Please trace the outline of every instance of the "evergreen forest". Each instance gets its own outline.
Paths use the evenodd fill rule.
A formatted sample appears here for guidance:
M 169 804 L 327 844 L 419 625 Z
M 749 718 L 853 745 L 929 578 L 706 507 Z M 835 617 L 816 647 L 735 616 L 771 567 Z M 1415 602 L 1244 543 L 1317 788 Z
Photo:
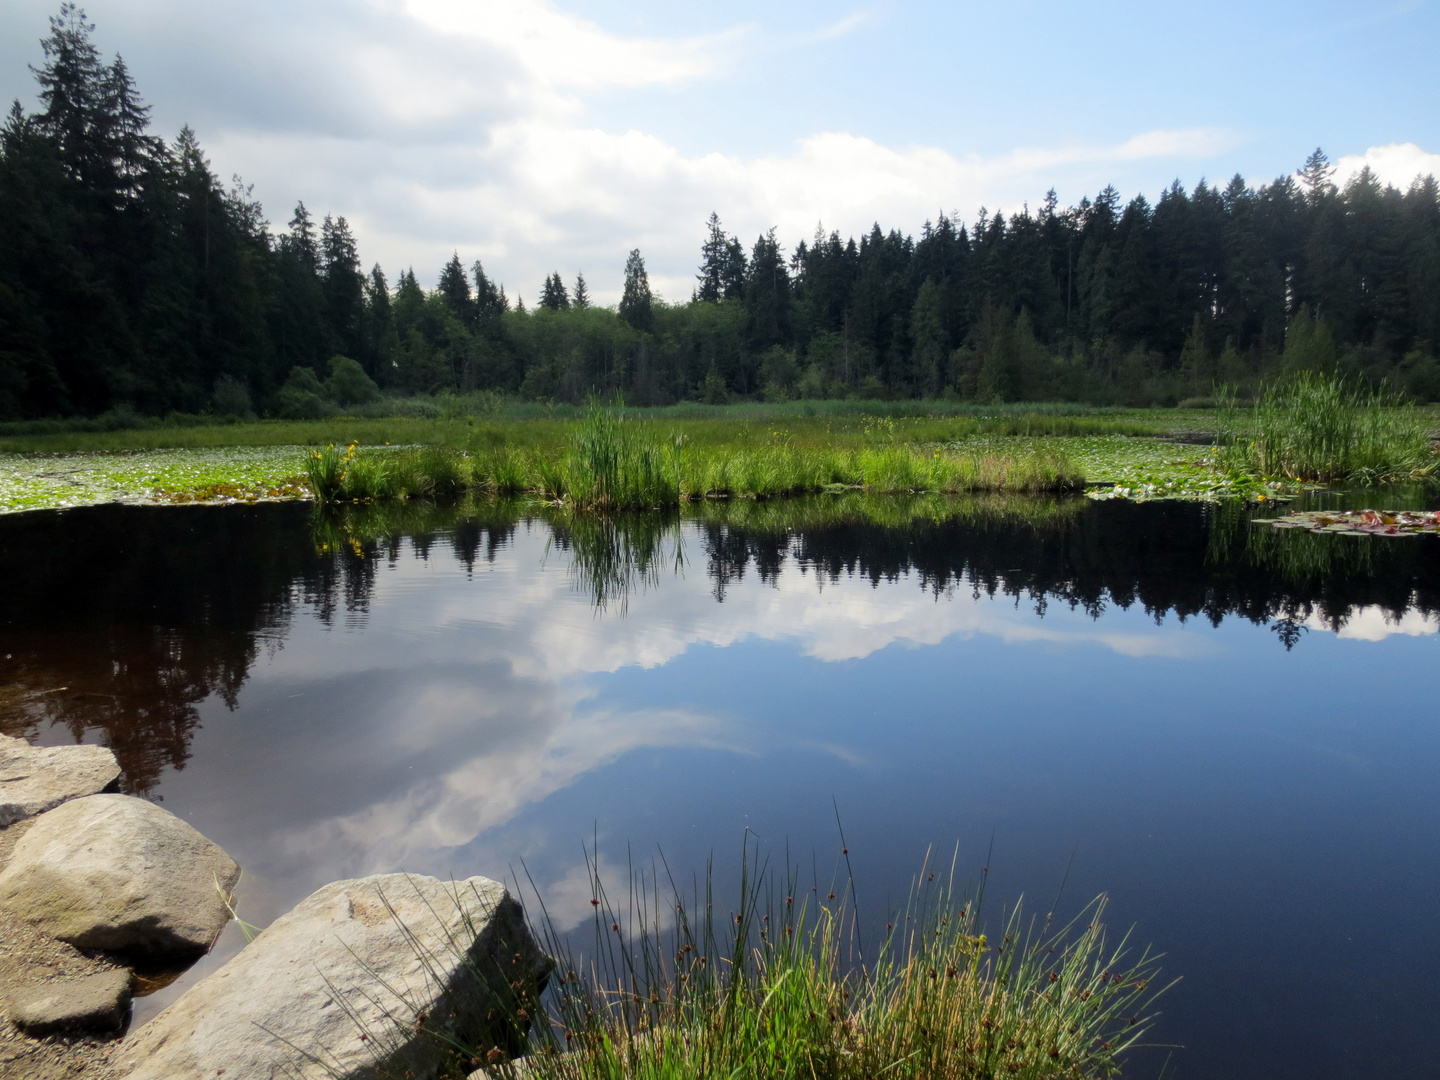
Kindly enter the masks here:
M 635 404 L 748 399 L 949 397 L 982 402 L 1048 400 L 1130 405 L 1202 404 L 1222 382 L 1247 392 L 1289 370 L 1334 370 L 1422 401 L 1440 401 L 1440 190 L 1431 176 L 1398 191 L 1364 170 L 1340 187 L 1319 149 L 1297 173 L 1254 188 L 1238 175 L 1222 185 L 1173 183 L 1153 204 L 1138 194 L 1126 203 L 1112 186 L 1065 208 L 1051 191 L 1034 210 L 979 215 L 969 224 L 942 213 L 913 236 L 875 226 L 857 239 L 821 229 L 789 249 L 773 229 L 746 245 L 713 214 L 703 226 L 694 294 L 679 303 L 653 296 L 639 250 L 624 260 L 624 294 L 615 309 L 593 305 L 584 277 L 547 276 L 532 307 L 512 302 L 482 266 L 452 256 L 429 291 L 408 267 L 390 279 L 378 264 L 366 270 L 348 221 L 297 205 L 284 229 L 272 227 L 250 187 L 220 181 L 188 126 L 168 143 L 152 133 L 147 108 L 121 57 L 103 58 L 83 11 L 64 5 L 40 47 L 38 111 L 14 103 L 0 131 L 0 419 L 182 414 L 312 416 L 379 396 L 483 391 L 545 402 L 619 393 Z

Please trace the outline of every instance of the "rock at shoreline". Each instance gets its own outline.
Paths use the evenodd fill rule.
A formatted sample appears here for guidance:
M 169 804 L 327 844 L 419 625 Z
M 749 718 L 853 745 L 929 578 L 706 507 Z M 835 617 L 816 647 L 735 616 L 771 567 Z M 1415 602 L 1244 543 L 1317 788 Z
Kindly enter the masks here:
M 34 747 L 23 739 L 0 735 L 0 828 L 49 810 L 71 800 L 109 790 L 118 782 L 120 768 L 112 751 L 103 747 L 88 745 L 49 747 Z
M 192 958 L 208 949 L 231 916 L 224 900 L 239 878 L 239 868 L 219 847 L 171 813 L 145 800 L 118 794 L 100 794 L 70 801 L 38 817 L 16 847 L 8 865 L 0 876 L 0 905 L 52 936 L 81 948 L 99 949 L 152 960 Z
M 478 876 L 454 883 L 400 873 L 338 882 L 323 887 L 277 921 L 237 955 L 120 1045 L 114 1074 L 134 1080 L 211 1080 L 218 1075 L 242 1077 L 292 1076 L 307 1080 L 359 1080 L 380 1076 L 433 1077 L 453 1053 L 452 1038 L 475 1048 L 483 1058 L 489 1048 L 515 1053 L 551 966 L 530 935 L 520 906 L 499 883 Z
M 86 977 L 46 981 L 16 994 L 10 1004 L 9 1015 L 12 1021 L 28 1034 L 37 1036 L 59 1031 L 88 1032 L 114 1032 L 123 1028 L 131 998 L 131 977 L 128 969 L 117 969 Z

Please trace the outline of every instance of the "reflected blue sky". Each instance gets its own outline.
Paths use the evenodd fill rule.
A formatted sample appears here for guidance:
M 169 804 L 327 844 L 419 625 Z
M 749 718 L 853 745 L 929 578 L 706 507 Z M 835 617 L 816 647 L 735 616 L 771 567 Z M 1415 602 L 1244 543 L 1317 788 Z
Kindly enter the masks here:
M 42 740 L 109 739 L 149 793 L 226 848 L 244 868 L 239 911 L 262 925 L 331 879 L 402 869 L 455 877 L 529 870 L 562 925 L 590 913 L 582 846 L 590 842 L 620 892 L 627 864 L 663 857 L 684 882 L 715 857 L 718 887 L 732 883 L 745 830 L 828 883 L 839 867 L 838 806 L 854 867 L 862 920 L 880 926 L 933 846 L 972 880 L 989 858 L 991 902 L 1046 909 L 1063 881 L 1061 912 L 1108 892 L 1113 923 L 1167 954 L 1166 971 L 1184 980 L 1168 997 L 1158 1038 L 1179 1045 L 1167 1075 L 1183 1078 L 1429 1077 L 1440 945 L 1434 934 L 1440 846 L 1436 546 L 1422 539 L 1326 562 L 1326 548 L 1254 546 L 1271 533 L 1183 508 L 1086 505 L 1034 525 L 924 522 L 897 532 L 843 522 L 805 535 L 687 522 L 665 534 L 664 572 L 621 604 L 597 611 L 569 548 L 542 519 L 503 519 L 471 558 L 458 525 L 369 547 L 366 557 L 316 555 L 303 512 L 275 507 L 243 511 L 96 511 L 0 524 L 0 554 L 46 551 L 48 563 L 0 584 L 0 636 L 13 684 L 35 690 L 28 721 Z M 140 1002 L 140 1021 L 223 962 L 242 942 L 235 930 L 176 987 Z M 104 701 L 123 703 L 130 726 L 105 726 Z M 1133 1076 L 1156 1075 L 1163 1053 L 1136 1061 Z M 155 688 L 179 678 L 194 706 Z
M 1359 611 L 1338 635 L 1315 623 L 1292 652 L 1263 624 L 1185 620 L 1111 607 L 1097 618 L 1079 609 L 974 593 L 962 585 L 936 597 L 908 573 L 877 584 L 856 575 L 829 579 L 792 561 L 769 583 L 749 574 L 716 601 L 702 558 L 631 599 L 626 615 L 595 612 L 542 523 L 529 523 L 495 562 L 468 572 L 445 550 L 417 559 L 409 549 L 377 571 L 365 614 L 327 624 L 306 610 L 254 665 L 232 713 L 217 698 L 204 702 L 189 766 L 163 778 L 164 802 L 230 851 L 247 870 L 239 902 L 247 919 L 264 923 L 330 879 L 402 868 L 436 874 L 507 876 L 524 862 L 562 924 L 589 913 L 581 845 L 595 837 L 603 867 L 615 874 L 659 849 L 684 878 L 716 854 L 723 884 L 745 829 L 830 875 L 839 849 L 833 805 L 843 817 L 863 910 L 877 920 L 900 899 L 930 846 L 960 846 L 961 868 L 975 874 L 993 842 L 991 896 L 1050 898 L 1064 877 L 1070 904 L 1109 892 L 1113 919 L 1168 953 L 1167 970 L 1185 979 L 1168 1001 L 1160 1037 L 1186 1046 L 1176 1059 L 1178 1077 L 1418 1076 L 1431 1066 L 1417 1035 L 1428 1028 L 1440 819 L 1436 812 L 1436 625 L 1428 616 Z

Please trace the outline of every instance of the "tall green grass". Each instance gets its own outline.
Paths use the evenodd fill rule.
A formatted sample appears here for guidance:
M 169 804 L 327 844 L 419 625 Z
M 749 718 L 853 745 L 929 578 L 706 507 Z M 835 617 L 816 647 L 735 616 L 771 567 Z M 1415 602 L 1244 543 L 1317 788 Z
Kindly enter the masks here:
M 650 431 L 625 420 L 622 413 L 593 404 L 580 428 L 572 438 L 563 473 L 563 490 L 550 490 L 546 494 L 570 500 L 577 508 L 594 510 L 645 509 L 677 505 L 681 496 L 677 464 L 679 441 L 667 445 Z
M 317 501 L 324 503 L 349 502 L 370 502 L 397 498 L 426 497 L 450 498 L 462 493 L 471 483 L 472 472 L 463 454 L 438 447 L 406 448 L 402 450 L 361 450 L 356 443 L 342 449 L 333 445 L 310 450 L 303 462 L 308 484 Z
M 479 438 L 469 454 L 440 447 L 400 450 L 319 449 L 310 451 L 306 464 L 313 494 L 322 503 L 447 494 L 472 489 L 498 495 L 532 493 L 576 509 L 608 512 L 673 507 L 687 501 L 732 497 L 771 498 L 813 493 L 836 487 L 860 488 L 879 493 L 1061 492 L 1080 489 L 1084 479 L 1059 450 L 1043 446 L 1007 452 L 994 450 L 957 453 L 899 439 L 891 426 L 871 428 L 868 443 L 850 446 L 796 440 L 779 431 L 767 439 L 728 443 L 696 442 L 595 403 L 582 423 L 559 446 L 516 448 L 502 438 Z
M 1428 477 L 1436 473 L 1437 459 L 1427 439 L 1430 418 L 1385 390 L 1368 391 L 1338 376 L 1314 371 L 1302 371 L 1262 389 L 1252 408 L 1244 411 L 1236 406 L 1233 396 L 1224 395 L 1217 438 L 1224 467 L 1265 477 L 1325 482 L 1377 483 Z
M 775 876 L 752 850 L 743 855 L 739 894 L 732 907 L 715 896 L 710 875 L 686 897 L 664 870 L 632 882 L 624 907 L 614 909 L 592 862 L 593 945 L 582 962 L 546 916 L 539 921 L 546 950 L 560 961 L 549 1007 L 533 1028 L 526 1075 L 546 1080 L 696 1080 L 709 1077 L 788 1080 L 873 1080 L 884 1077 L 942 1080 L 1095 1078 L 1116 1076 L 1126 1052 L 1138 1045 L 1152 1027 L 1158 958 L 1130 949 L 1128 935 L 1111 945 L 1103 921 L 1103 896 L 1062 925 L 1027 918 L 1017 904 L 988 935 L 980 915 L 983 892 L 968 897 L 954 886 L 954 876 L 923 871 L 881 941 L 867 953 L 848 887 L 805 889 L 793 867 Z

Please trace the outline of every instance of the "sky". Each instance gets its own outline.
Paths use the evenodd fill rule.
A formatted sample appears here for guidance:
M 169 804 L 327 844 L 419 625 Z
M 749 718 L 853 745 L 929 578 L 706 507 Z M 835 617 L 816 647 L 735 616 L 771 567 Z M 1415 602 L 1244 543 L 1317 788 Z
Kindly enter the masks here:
M 688 300 L 710 212 L 748 245 L 771 226 L 788 248 L 823 227 L 854 235 L 874 224 L 912 234 L 943 211 L 971 223 L 981 208 L 1008 213 L 1039 204 L 1051 187 L 1066 206 L 1112 183 L 1124 198 L 1241 175 L 1255 185 L 1296 170 L 1318 145 L 1336 162 L 1342 180 L 1366 165 L 1401 188 L 1420 173 L 1440 173 L 1440 85 L 1433 77 L 1433 50 L 1440 41 L 1440 0 L 1219 0 L 1203 6 L 1116 1 L 1104 6 L 1033 0 L 992 3 L 861 0 L 837 4 L 634 0 L 91 0 L 84 4 L 103 54 L 122 53 L 163 137 L 193 126 L 217 174 L 251 183 L 274 228 L 283 228 L 300 199 L 317 215 L 345 215 L 357 235 L 364 264 L 379 262 L 392 280 L 407 265 L 429 286 L 453 251 L 532 304 L 547 273 L 584 274 L 597 302 L 618 301 L 627 251 L 641 249 L 655 290 L 669 301 Z M 0 94 L 35 108 L 34 65 L 56 3 L 10 0 L 0 7 Z

